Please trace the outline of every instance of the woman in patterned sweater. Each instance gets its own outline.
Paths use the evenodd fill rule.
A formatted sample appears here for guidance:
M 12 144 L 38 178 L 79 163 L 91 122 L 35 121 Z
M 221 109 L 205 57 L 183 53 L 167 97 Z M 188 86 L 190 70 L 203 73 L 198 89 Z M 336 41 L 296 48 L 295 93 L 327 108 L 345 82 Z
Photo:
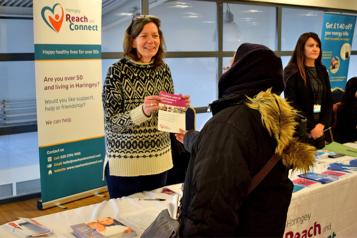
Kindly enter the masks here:
M 125 32 L 124 45 L 124 57 L 109 67 L 103 90 L 103 101 L 105 120 L 106 156 L 104 166 L 106 179 L 110 197 L 115 198 L 147 190 L 151 190 L 165 185 L 168 170 L 173 167 L 170 144 L 169 133 L 157 131 L 157 112 L 160 99 L 158 92 L 162 91 L 173 93 L 173 83 L 170 70 L 167 64 L 163 62 L 164 50 L 164 38 L 160 28 L 160 20 L 152 16 L 135 16 Z

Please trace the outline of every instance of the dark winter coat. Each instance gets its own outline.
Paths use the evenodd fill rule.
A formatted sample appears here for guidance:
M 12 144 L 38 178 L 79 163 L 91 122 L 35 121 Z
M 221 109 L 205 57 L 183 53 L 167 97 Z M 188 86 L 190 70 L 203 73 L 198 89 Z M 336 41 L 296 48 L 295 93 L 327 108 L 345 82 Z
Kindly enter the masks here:
M 305 144 L 300 143 L 293 139 L 296 112 L 280 97 L 270 91 L 278 92 L 282 90 L 282 70 L 280 58 L 276 57 L 272 51 L 260 45 L 244 44 L 238 49 L 238 60 L 229 71 L 223 75 L 219 84 L 220 99 L 212 104 L 213 116 L 195 138 L 192 146 L 191 157 L 184 185 L 184 193 L 182 201 L 182 213 L 180 219 L 182 237 L 245 237 L 249 236 L 264 237 L 279 237 L 283 235 L 288 207 L 290 203 L 293 185 L 288 176 L 288 169 L 295 168 L 306 170 L 312 165 L 313 161 L 314 148 Z M 247 189 L 254 175 L 260 170 L 273 154 L 281 156 L 281 160 L 251 194 L 247 195 Z M 255 98 L 247 98 L 246 95 L 250 96 Z
M 341 104 L 338 109 L 337 112 L 336 122 L 334 130 L 334 138 L 336 142 L 343 143 L 357 141 L 357 100 L 356 96 L 357 88 L 357 77 L 352 77 L 347 83 L 345 92 L 343 96 Z

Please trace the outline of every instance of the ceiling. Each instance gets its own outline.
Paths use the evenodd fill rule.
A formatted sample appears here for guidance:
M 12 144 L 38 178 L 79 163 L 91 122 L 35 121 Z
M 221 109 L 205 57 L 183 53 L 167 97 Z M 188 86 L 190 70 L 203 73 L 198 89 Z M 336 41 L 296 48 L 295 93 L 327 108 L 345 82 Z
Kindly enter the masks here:
M 33 0 L 0 0 L 0 17 L 32 17 L 32 9 L 33 3 L 32 5 Z M 114 9 L 122 8 L 126 8 L 128 4 L 131 4 L 136 1 L 128 0 L 102 0 L 102 8 L 103 14 L 105 14 L 113 10 Z

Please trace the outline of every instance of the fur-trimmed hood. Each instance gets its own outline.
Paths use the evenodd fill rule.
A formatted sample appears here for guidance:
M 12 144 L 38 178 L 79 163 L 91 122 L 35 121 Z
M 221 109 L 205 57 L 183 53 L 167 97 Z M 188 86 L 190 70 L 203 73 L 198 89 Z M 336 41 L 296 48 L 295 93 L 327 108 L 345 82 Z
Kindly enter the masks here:
M 282 157 L 282 161 L 285 166 L 292 169 L 296 169 L 304 171 L 308 171 L 315 161 L 315 154 L 316 150 L 313 146 L 297 141 L 297 139 L 293 137 L 297 123 L 296 124 L 297 111 L 291 106 L 281 97 L 271 92 L 271 89 L 259 93 L 253 98 L 248 98 L 247 106 L 260 112 L 263 125 L 268 130 L 269 134 L 275 138 L 277 142 L 277 146 L 275 150 L 276 154 Z

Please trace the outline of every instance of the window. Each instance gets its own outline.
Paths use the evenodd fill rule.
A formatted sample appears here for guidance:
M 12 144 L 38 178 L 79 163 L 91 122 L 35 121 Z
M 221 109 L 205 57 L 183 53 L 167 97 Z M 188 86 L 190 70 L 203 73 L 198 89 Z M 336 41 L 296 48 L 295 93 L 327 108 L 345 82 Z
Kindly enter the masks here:
M 357 75 L 357 68 L 354 66 L 357 65 L 357 57 L 356 55 L 352 55 L 350 58 L 348 72 L 347 80 L 351 78 L 352 77 L 356 77 Z
M 354 32 L 352 44 L 352 50 L 356 50 L 357 48 L 357 25 L 356 27 L 357 23 L 357 17 L 356 20 Z
M 291 56 L 283 56 L 281 57 L 283 68 L 285 68 L 290 60 Z
M 135 14 L 140 14 L 140 0 L 131 0 L 129 1 L 108 1 L 106 5 L 103 1 L 102 24 L 102 52 L 119 52 L 123 51 L 123 40 L 125 31 L 132 19 Z
M 110 66 L 117 61 L 119 60 L 117 59 L 105 59 L 107 60 L 102 60 L 102 79 L 104 83 L 108 70 L 109 66 Z
M 282 37 L 281 42 L 282 40 L 282 50 L 289 51 L 293 51 L 295 47 L 297 41 L 300 35 L 305 32 L 314 32 L 321 36 L 323 15 L 323 11 L 311 10 L 300 9 L 288 8 L 283 8 L 282 13 L 282 28 L 281 33 Z
M 217 50 L 217 45 L 216 28 L 217 24 L 216 15 L 216 2 L 198 1 L 191 1 L 185 0 L 183 1 L 168 1 L 160 5 L 151 4 L 150 14 L 157 16 L 161 19 L 162 26 L 161 28 L 165 37 L 167 49 L 169 51 L 212 51 Z
M 202 113 L 196 114 L 196 130 L 201 130 L 205 124 L 212 116 L 211 112 L 206 112 L 208 113 Z
M 214 58 L 180 58 L 176 59 L 170 58 L 171 59 L 166 59 L 166 61 L 170 67 L 174 83 L 175 91 L 176 93 L 180 93 L 188 95 L 191 95 L 191 102 L 192 106 L 197 107 L 207 106 L 211 102 L 216 99 L 217 83 L 216 77 L 217 73 L 217 60 Z
M 0 53 L 32 53 L 34 50 L 33 42 L 34 44 L 33 35 L 33 23 L 32 19 L 0 19 Z
M 0 92 L 0 131 L 9 130 L 9 128 L 21 125 L 36 125 L 36 107 L 35 82 L 34 63 L 31 61 L 12 61 L 10 62 L 2 62 L 0 65 L 0 72 L 2 72 L 0 78 L 1 83 Z
M 18 100 L 35 99 L 36 96 L 35 91 L 35 82 L 34 61 L 7 61 L 0 63 L 0 70 L 1 74 L 0 79 L 1 83 L 0 92 L 0 100 Z
M 273 50 L 276 50 L 276 7 L 270 7 L 254 5 L 229 4 L 224 4 L 223 13 L 223 49 L 226 51 L 235 51 L 239 45 L 246 42 L 262 44 Z

